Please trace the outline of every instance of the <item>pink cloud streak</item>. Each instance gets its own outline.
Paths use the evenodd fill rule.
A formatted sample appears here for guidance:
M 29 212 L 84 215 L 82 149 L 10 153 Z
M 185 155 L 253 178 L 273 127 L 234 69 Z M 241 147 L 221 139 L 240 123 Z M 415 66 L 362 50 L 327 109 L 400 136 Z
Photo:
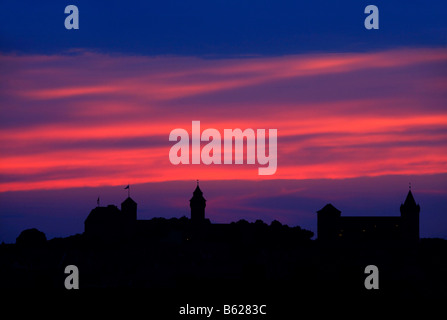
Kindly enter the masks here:
M 194 179 L 198 177 L 209 179 L 259 179 L 255 165 L 172 166 L 169 161 L 169 131 L 180 127 L 191 131 L 191 120 L 202 120 L 202 129 L 213 127 L 221 131 L 225 128 L 278 128 L 278 171 L 274 176 L 261 179 L 296 179 L 341 178 L 390 174 L 429 174 L 447 172 L 447 112 L 445 105 L 446 74 L 438 73 L 447 60 L 447 49 L 402 49 L 383 52 L 303 55 L 241 59 L 204 60 L 192 57 L 157 57 L 111 56 L 85 52 L 75 56 L 30 56 L 0 55 L 0 63 L 6 71 L 0 82 L 0 152 L 0 191 L 60 188 Z

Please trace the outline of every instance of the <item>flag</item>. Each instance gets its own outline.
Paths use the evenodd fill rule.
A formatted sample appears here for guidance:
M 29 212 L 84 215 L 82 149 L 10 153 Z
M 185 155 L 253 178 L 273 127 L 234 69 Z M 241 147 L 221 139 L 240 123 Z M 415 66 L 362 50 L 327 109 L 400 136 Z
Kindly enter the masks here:
M 128 185 L 123 189 L 129 189 L 129 185 Z

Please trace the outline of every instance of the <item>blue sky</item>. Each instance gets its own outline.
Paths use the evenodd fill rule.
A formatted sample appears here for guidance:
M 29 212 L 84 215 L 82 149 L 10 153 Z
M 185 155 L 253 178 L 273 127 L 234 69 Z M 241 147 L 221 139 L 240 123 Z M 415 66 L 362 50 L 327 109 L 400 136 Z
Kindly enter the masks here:
M 447 40 L 447 25 L 445 17 L 447 6 L 446 1 L 320 1 L 301 1 L 281 0 L 277 1 L 255 0 L 178 0 L 156 1 L 29 1 L 2 1 L 0 8 L 0 48 L 3 52 L 46 53 L 57 53 L 75 48 L 113 52 L 152 55 L 203 55 L 220 56 L 243 55 L 276 55 L 312 52 L 366 51 L 398 47 L 445 47 Z M 78 5 L 80 13 L 80 29 L 68 31 L 64 27 L 64 7 L 70 4 Z M 366 30 L 363 25 L 365 17 L 364 9 L 369 3 L 379 7 L 380 30 Z

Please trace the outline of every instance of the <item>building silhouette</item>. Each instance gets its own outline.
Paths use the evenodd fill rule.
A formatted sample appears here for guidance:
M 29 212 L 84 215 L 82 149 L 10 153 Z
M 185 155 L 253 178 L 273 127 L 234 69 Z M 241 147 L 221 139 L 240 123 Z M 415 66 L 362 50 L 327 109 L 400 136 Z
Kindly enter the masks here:
M 191 217 L 191 221 L 194 223 L 203 223 L 205 220 L 205 214 L 206 200 L 203 196 L 203 193 L 199 187 L 199 184 L 197 180 L 197 186 L 193 193 L 193 197 L 190 199 Z
M 121 203 L 121 209 L 114 205 L 109 205 L 105 207 L 98 206 L 91 211 L 84 223 L 84 230 L 86 235 L 101 237 L 116 237 L 134 231 L 137 223 L 137 204 L 130 196 Z
M 222 235 L 230 232 L 229 224 L 211 224 L 205 215 L 206 200 L 197 180 L 197 185 L 190 200 L 190 206 L 191 212 L 190 219 L 185 218 L 190 226 L 185 229 L 185 225 L 175 227 L 157 224 L 152 220 L 137 220 L 137 204 L 129 195 L 121 204 L 121 209 L 114 205 L 109 205 L 105 207 L 98 206 L 92 210 L 85 221 L 85 235 L 96 238 L 119 239 L 124 237 L 147 236 L 152 233 L 159 232 L 161 228 L 169 228 L 170 237 L 203 238 L 205 233 L 208 237 L 212 233 Z M 406 243 L 413 243 L 419 241 L 419 219 L 420 207 L 416 202 L 410 189 L 404 202 L 400 207 L 401 216 L 341 216 L 341 211 L 329 203 L 317 212 L 317 228 L 318 240 L 325 243 L 358 242 L 402 241 Z
M 89 237 L 94 238 L 111 239 L 113 238 L 118 239 L 126 237 L 138 236 L 149 232 L 153 232 L 155 227 L 151 220 L 137 220 L 137 204 L 129 195 L 121 204 L 120 210 L 116 205 L 98 206 L 91 210 L 84 223 L 84 233 Z M 197 181 L 197 185 L 190 200 L 191 216 L 191 223 L 196 226 L 205 224 L 209 224 L 209 219 L 205 218 L 206 199 L 205 199 Z
M 137 219 L 137 204 L 129 195 L 128 198 L 122 202 L 121 207 L 121 211 L 123 215 L 124 219 L 128 220 L 129 221 L 136 221 Z
M 324 206 L 321 210 L 317 211 L 317 232 L 319 241 L 324 242 L 341 242 L 388 241 L 402 241 L 408 243 L 417 242 L 419 239 L 419 219 L 420 207 L 416 202 L 410 189 L 404 203 L 400 207 L 401 216 L 341 216 L 341 212 L 331 204 Z

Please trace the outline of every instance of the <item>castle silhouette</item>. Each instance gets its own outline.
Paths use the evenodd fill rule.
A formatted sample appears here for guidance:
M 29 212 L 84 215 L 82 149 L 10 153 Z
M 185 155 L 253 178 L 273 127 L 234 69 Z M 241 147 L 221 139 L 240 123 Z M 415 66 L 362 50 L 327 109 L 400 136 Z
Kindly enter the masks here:
M 84 223 L 85 228 L 84 233 L 88 236 L 94 238 L 105 238 L 129 236 L 142 234 L 152 229 L 150 225 L 151 220 L 137 220 L 137 204 L 129 195 L 121 204 L 121 209 L 114 205 L 109 205 L 105 207 L 98 206 L 91 211 Z M 190 200 L 191 216 L 191 222 L 193 226 L 210 224 L 210 220 L 205 218 L 206 199 L 205 199 L 197 181 L 197 185 Z
M 413 243 L 419 241 L 419 219 L 420 207 L 415 201 L 410 189 L 405 201 L 400 207 L 401 216 L 341 216 L 341 211 L 335 208 L 332 204 L 328 204 L 317 212 L 317 227 L 318 239 L 323 242 L 346 241 L 356 242 L 363 241 L 400 241 L 408 243 Z
M 291 288 L 298 288 L 292 296 L 294 301 L 307 297 L 330 299 L 341 297 L 347 302 L 357 298 L 368 299 L 375 297 L 388 299 L 415 297 L 446 297 L 447 283 L 445 275 L 447 240 L 426 237 L 419 240 L 419 207 L 410 191 L 401 206 L 401 215 L 385 217 L 346 217 L 330 203 L 318 212 L 318 240 L 312 240 L 313 232 L 296 226 L 290 227 L 274 220 L 268 225 L 260 220 L 252 223 L 242 220 L 225 224 L 211 223 L 206 215 L 206 199 L 198 184 L 189 199 L 191 215 L 187 217 L 166 219 L 157 217 L 147 220 L 137 220 L 137 203 L 128 195 L 119 207 L 112 205 L 93 208 L 85 221 L 85 232 L 65 238 L 46 239 L 44 234 L 35 229 L 23 231 L 15 244 L 0 244 L 0 284 L 8 288 L 26 287 L 47 288 L 63 288 L 65 276 L 64 267 L 70 265 L 76 265 L 81 273 L 81 287 L 86 288 L 146 288 L 158 296 L 164 289 L 170 298 L 176 292 L 183 298 L 191 294 L 192 289 L 213 296 L 222 292 L 260 293 L 275 296 L 290 292 Z M 366 266 L 373 264 L 380 269 L 380 290 L 372 292 L 364 288 Z
M 407 243 L 413 243 L 419 241 L 419 220 L 420 206 L 416 203 L 410 189 L 405 201 L 400 207 L 401 216 L 341 216 L 341 212 L 329 203 L 317 212 L 317 232 L 319 241 L 325 243 L 332 242 L 395 241 L 401 241 Z M 85 235 L 92 237 L 107 238 L 129 236 L 147 233 L 155 229 L 150 220 L 137 220 L 137 204 L 129 195 L 121 204 L 121 209 L 114 205 L 109 205 L 105 207 L 98 206 L 92 210 L 85 221 Z M 200 228 L 205 229 L 205 225 L 214 232 L 225 232 L 226 224 L 212 224 L 205 216 L 206 200 L 197 180 L 197 185 L 190 200 L 191 217 L 189 221 L 196 234 Z

